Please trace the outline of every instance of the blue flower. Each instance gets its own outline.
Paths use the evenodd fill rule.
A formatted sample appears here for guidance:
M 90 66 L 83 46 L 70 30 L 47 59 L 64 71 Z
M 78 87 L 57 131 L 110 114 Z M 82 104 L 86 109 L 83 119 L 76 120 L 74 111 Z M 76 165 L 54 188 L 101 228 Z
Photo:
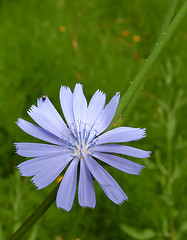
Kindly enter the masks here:
M 116 204 L 120 204 L 128 198 L 113 177 L 97 162 L 97 159 L 126 173 L 138 175 L 143 167 L 143 166 L 116 155 L 116 153 L 134 157 L 143 158 L 149 157 L 150 152 L 115 143 L 120 143 L 138 140 L 146 136 L 145 129 L 126 127 L 119 127 L 103 133 L 110 124 L 115 114 L 119 101 L 120 96 L 118 92 L 105 107 L 106 95 L 99 90 L 95 92 L 88 105 L 85 97 L 83 91 L 81 84 L 76 84 L 73 94 L 69 88 L 62 86 L 60 90 L 60 101 L 63 113 L 67 123 L 66 124 L 54 107 L 46 95 L 37 100 L 37 106 L 33 105 L 28 112 L 30 116 L 39 126 L 33 124 L 22 119 L 18 119 L 17 125 L 28 134 L 51 144 L 31 143 L 15 143 L 18 154 L 22 156 L 32 158 L 18 165 L 18 168 L 22 176 L 35 176 L 30 180 L 40 189 L 46 187 L 57 178 L 62 171 L 67 167 L 67 169 L 61 182 L 57 193 L 56 202 L 58 208 L 62 208 L 68 211 L 72 208 L 76 190 L 77 182 L 77 178 L 79 175 L 78 192 L 78 198 L 80 206 L 94 208 L 96 203 L 95 192 L 93 182 L 93 178 L 95 178 L 107 196 Z

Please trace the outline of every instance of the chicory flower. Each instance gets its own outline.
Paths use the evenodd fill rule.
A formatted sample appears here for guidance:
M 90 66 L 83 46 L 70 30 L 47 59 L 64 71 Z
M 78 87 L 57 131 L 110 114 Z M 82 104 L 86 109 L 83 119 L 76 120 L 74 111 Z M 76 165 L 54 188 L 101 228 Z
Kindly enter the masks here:
M 78 198 L 80 206 L 94 208 L 96 203 L 95 192 L 93 182 L 93 178 L 95 178 L 107 196 L 116 204 L 120 204 L 128 198 L 125 193 L 111 175 L 98 163 L 97 159 L 105 163 L 126 173 L 138 175 L 143 167 L 142 165 L 135 163 L 115 154 L 120 154 L 140 158 L 149 158 L 150 152 L 127 146 L 120 144 L 126 142 L 138 140 L 146 136 L 145 129 L 126 127 L 120 127 L 104 132 L 110 124 L 115 114 L 119 101 L 120 96 L 118 92 L 105 107 L 106 95 L 100 91 L 96 91 L 88 104 L 83 92 L 81 83 L 76 85 L 72 94 L 70 88 L 62 86 L 60 90 L 60 101 L 66 124 L 46 95 L 37 100 L 37 106 L 33 105 L 28 112 L 29 116 L 39 125 L 35 125 L 22 119 L 18 119 L 17 125 L 29 135 L 51 144 L 35 143 L 15 143 L 18 154 L 22 156 L 32 158 L 20 164 L 19 163 L 18 168 L 22 176 L 34 176 L 31 180 L 40 190 L 54 181 L 65 168 L 67 169 L 61 182 L 57 193 L 56 202 L 58 208 L 62 208 L 69 212 L 72 207 L 76 191 L 77 181 L 79 175 L 78 190 Z

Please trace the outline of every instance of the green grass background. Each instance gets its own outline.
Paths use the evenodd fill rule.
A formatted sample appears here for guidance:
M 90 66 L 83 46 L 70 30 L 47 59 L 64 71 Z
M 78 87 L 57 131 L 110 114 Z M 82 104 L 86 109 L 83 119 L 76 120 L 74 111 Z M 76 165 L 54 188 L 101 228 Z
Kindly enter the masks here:
M 20 226 L 27 217 L 47 195 L 56 183 L 38 192 L 29 179 L 22 178 L 15 167 L 25 159 L 15 154 L 14 142 L 23 142 L 35 140 L 20 130 L 15 123 L 19 117 L 31 121 L 27 115 L 27 111 L 43 93 L 46 93 L 60 113 L 59 90 L 61 85 L 69 86 L 73 90 L 75 83 L 79 82 L 83 84 L 85 96 L 89 99 L 98 88 L 107 94 L 107 102 L 117 92 L 124 93 L 150 53 L 163 21 L 169 1 L 153 0 L 99 0 L 86 1 L 48 0 L 41 1 L 31 0 L 0 0 L 0 239 L 4 240 Z M 72 209 L 68 214 L 54 204 L 23 239 L 68 240 L 79 239 L 88 240 L 157 239 L 187 239 L 187 212 L 186 208 L 187 194 L 187 183 L 186 124 L 187 113 L 186 84 L 187 43 L 186 18 L 167 46 L 149 74 L 147 80 L 136 105 L 131 112 L 127 119 L 123 119 L 123 114 L 118 125 L 147 128 L 147 138 L 130 145 L 152 151 L 151 159 L 145 160 L 134 160 L 146 167 L 139 176 L 132 176 L 111 168 L 107 169 L 117 180 L 128 196 L 129 200 L 120 206 L 114 204 L 105 195 L 95 181 L 97 203 L 95 209 L 83 209 L 77 204 L 77 195 Z M 141 36 L 141 42 L 134 42 L 133 35 Z M 128 31 L 128 37 L 122 36 L 122 31 Z M 60 31 L 61 26 L 66 28 L 65 32 Z

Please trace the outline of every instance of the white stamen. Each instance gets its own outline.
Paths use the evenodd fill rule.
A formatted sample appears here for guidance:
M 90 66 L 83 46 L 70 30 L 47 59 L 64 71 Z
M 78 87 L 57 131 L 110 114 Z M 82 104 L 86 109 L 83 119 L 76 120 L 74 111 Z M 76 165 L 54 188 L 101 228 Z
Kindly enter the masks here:
M 74 136 L 74 143 L 73 141 L 70 145 L 67 140 L 66 143 L 68 146 L 69 153 L 70 155 L 79 159 L 80 159 L 86 155 L 92 155 L 92 148 L 95 144 L 97 140 L 96 136 L 98 135 L 95 133 L 90 134 L 92 133 L 90 132 L 95 130 L 93 130 L 93 126 L 89 129 L 91 130 L 86 130 L 86 124 L 79 126 L 79 131 L 82 127 L 82 130 L 78 132 L 76 136 Z M 94 136 L 90 139 L 89 139 L 91 134 L 92 136 Z

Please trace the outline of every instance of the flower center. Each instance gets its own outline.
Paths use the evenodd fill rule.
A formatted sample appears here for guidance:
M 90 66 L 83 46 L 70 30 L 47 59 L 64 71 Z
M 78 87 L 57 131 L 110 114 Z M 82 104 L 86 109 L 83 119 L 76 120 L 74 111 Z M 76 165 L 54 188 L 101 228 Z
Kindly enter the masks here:
M 78 158 L 79 159 L 85 156 L 86 155 L 91 154 L 91 148 L 89 148 L 90 144 L 85 144 L 83 141 L 82 143 L 76 144 L 74 148 L 72 148 L 72 150 L 71 155 L 72 155 Z
M 75 133 L 75 131 L 72 131 L 74 135 L 74 141 L 73 143 L 67 142 L 67 146 L 69 151 L 69 154 L 73 157 L 75 157 L 79 159 L 79 160 L 85 156 L 88 155 L 92 155 L 93 151 L 92 152 L 92 147 L 94 146 L 97 141 L 97 137 L 96 131 L 91 128 L 90 127 L 88 131 L 88 126 L 86 130 L 86 126 L 82 127 L 81 125 L 81 131 Z

